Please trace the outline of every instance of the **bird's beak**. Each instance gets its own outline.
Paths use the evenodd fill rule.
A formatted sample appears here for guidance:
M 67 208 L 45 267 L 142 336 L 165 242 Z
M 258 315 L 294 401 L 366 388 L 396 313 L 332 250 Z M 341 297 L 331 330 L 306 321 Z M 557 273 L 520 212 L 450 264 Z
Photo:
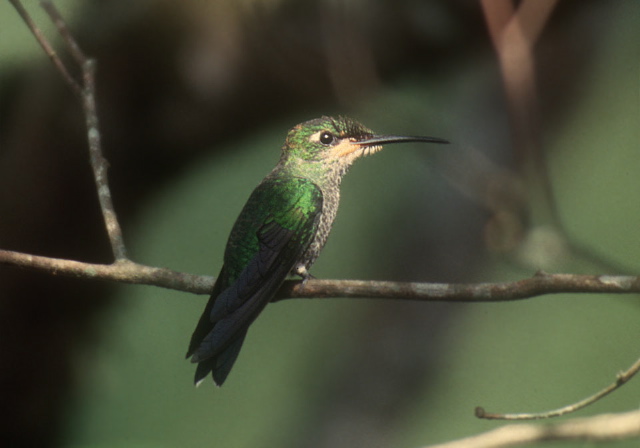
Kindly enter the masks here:
M 420 142 L 431 143 L 448 144 L 449 141 L 439 138 L 420 136 L 409 136 L 387 135 L 371 135 L 371 136 L 353 143 L 357 145 L 366 147 L 379 146 L 392 143 L 403 143 Z
M 330 153 L 332 158 L 340 159 L 354 154 L 358 157 L 364 155 L 372 154 L 380 150 L 384 144 L 399 143 L 422 142 L 448 144 L 447 140 L 432 137 L 414 136 L 380 135 L 373 134 L 360 139 L 352 138 L 343 140 L 340 144 L 333 148 Z

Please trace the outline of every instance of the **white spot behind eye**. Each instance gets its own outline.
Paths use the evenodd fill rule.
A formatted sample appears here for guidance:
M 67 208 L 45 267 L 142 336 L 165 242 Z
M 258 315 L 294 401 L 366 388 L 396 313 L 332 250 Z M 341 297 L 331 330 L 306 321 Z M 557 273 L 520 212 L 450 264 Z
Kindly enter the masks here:
M 310 136 L 309 139 L 310 142 L 314 142 L 316 143 L 320 141 L 320 137 L 324 131 L 318 131 Z

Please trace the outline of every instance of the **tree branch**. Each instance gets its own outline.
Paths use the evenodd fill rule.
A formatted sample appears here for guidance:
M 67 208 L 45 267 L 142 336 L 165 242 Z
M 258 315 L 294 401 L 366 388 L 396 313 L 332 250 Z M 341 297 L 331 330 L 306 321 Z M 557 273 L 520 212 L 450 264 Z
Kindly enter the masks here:
M 327 280 L 311 279 L 306 282 L 295 280 L 286 280 L 272 302 L 293 298 L 364 298 L 408 300 L 438 302 L 496 302 L 520 300 L 547 294 L 570 293 L 616 293 L 621 294 L 640 293 L 640 276 L 587 275 L 571 274 L 551 274 L 540 272 L 532 277 L 513 282 L 460 284 L 349 280 Z M 86 263 L 70 260 L 39 256 L 0 249 L 0 265 L 14 266 L 52 274 L 78 278 L 106 280 L 124 283 L 155 286 L 198 294 L 208 294 L 213 287 L 214 277 L 202 276 L 139 264 L 129 260 L 119 260 L 110 265 Z
M 0 265 L 7 265 L 25 268 L 54 275 L 63 275 L 68 277 L 112 281 L 122 283 L 145 285 L 150 285 L 187 292 L 198 294 L 209 294 L 214 284 L 214 278 L 209 276 L 200 276 L 136 263 L 129 260 L 119 260 L 109 265 L 88 263 L 71 260 L 32 255 L 6 250 L 0 250 Z
M 528 413 L 508 414 L 488 413 L 481 407 L 477 407 L 475 413 L 478 418 L 508 420 L 522 420 L 545 419 L 565 415 L 583 408 L 599 400 L 610 393 L 619 388 L 631 379 L 640 369 L 640 359 L 638 359 L 630 368 L 618 374 L 615 382 L 593 395 L 573 404 L 555 410 L 539 413 Z
M 446 443 L 431 445 L 424 448 L 504 448 L 529 445 L 536 443 L 547 443 L 559 441 L 593 442 L 610 442 L 640 437 L 640 409 L 628 412 L 616 414 L 603 414 L 591 417 L 569 420 L 561 423 L 544 425 L 534 424 L 517 424 L 505 426 L 474 436 Z
M 309 280 L 304 284 L 298 281 L 285 282 L 279 293 L 273 301 L 294 297 L 311 298 L 363 298 L 394 299 L 439 302 L 496 302 L 520 300 L 547 294 L 570 293 L 640 293 L 640 276 L 581 275 L 575 274 L 551 274 L 540 272 L 532 277 L 512 282 L 465 284 L 427 283 L 379 281 L 347 280 Z
M 63 18 L 50 0 L 41 0 L 41 5 L 55 25 L 69 51 L 82 70 L 82 84 L 78 83 L 70 74 L 69 70 L 61 60 L 47 39 L 37 27 L 19 0 L 9 0 L 52 61 L 56 68 L 73 91 L 80 98 L 85 118 L 90 157 L 90 161 L 97 190 L 99 202 L 115 261 L 127 260 L 126 250 L 120 225 L 117 218 L 113 204 L 107 174 L 108 163 L 103 155 L 97 115 L 95 82 L 96 64 L 95 59 L 87 58 L 69 31 Z

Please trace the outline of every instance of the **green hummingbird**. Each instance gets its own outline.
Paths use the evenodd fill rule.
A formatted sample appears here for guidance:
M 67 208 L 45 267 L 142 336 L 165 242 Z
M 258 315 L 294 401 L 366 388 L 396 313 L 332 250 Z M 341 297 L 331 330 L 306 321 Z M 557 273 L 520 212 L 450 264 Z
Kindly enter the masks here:
M 356 121 L 345 117 L 323 117 L 299 124 L 288 132 L 278 164 L 254 190 L 233 226 L 224 254 L 224 263 L 217 278 L 210 298 L 192 336 L 186 357 L 196 364 L 195 385 L 199 384 L 211 371 L 215 385 L 222 386 L 236 360 L 250 325 L 273 297 L 288 275 L 298 275 L 306 281 L 310 276 L 309 271 L 326 242 L 338 210 L 341 180 L 353 162 L 360 157 L 380 151 L 382 144 L 413 142 L 449 143 L 440 138 L 388 135 L 378 135 Z

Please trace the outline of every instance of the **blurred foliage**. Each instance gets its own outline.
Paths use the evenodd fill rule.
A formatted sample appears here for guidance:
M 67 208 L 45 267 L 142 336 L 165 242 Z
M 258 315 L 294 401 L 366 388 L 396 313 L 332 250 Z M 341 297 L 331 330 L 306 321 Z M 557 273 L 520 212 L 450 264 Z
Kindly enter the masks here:
M 102 319 L 101 344 L 82 347 L 75 362 L 80 379 L 68 418 L 67 445 L 75 447 L 287 447 L 302 443 L 318 414 L 314 406 L 326 393 L 327 380 L 342 371 L 346 348 L 351 347 L 371 309 L 383 315 L 400 305 L 373 301 L 324 300 L 290 300 L 269 306 L 252 327 L 235 369 L 222 389 L 207 382 L 197 389 L 192 386 L 193 365 L 183 359 L 187 343 L 206 298 L 148 287 L 118 285 L 119 304 Z M 637 343 L 640 337 L 637 296 L 608 297 L 564 294 L 505 304 L 449 305 L 401 304 L 415 314 L 444 308 L 457 313 L 435 337 L 425 324 L 424 339 L 413 343 L 438 344 L 439 368 L 415 392 L 413 405 L 384 441 L 365 443 L 373 429 L 354 420 L 335 430 L 336 446 L 419 446 L 463 437 L 504 424 L 475 419 L 472 409 L 479 404 L 494 412 L 532 412 L 550 409 L 581 399 L 613 381 L 616 373 L 638 358 Z M 600 32 L 590 71 L 564 121 L 545 134 L 553 183 L 563 221 L 576 240 L 633 271 L 640 269 L 640 209 L 637 197 L 640 186 L 638 67 L 638 7 L 628 2 Z M 441 148 L 391 148 L 357 163 L 344 181 L 341 209 L 332 236 L 312 273 L 320 278 L 371 278 L 445 281 L 431 273 L 412 269 L 421 261 L 403 257 L 403 233 L 421 234 L 448 227 L 460 195 L 437 172 L 446 155 Z M 174 180 L 159 186 L 125 232 L 134 260 L 201 274 L 217 274 L 228 233 L 249 192 L 277 161 L 286 129 L 312 116 L 294 115 L 274 120 L 255 132 L 245 133 L 197 159 Z M 371 127 L 382 132 L 432 135 L 452 139 L 451 151 L 483 134 L 486 115 L 471 92 L 500 88 L 490 54 L 479 54 L 477 60 L 463 61 L 428 79 L 408 74 L 385 86 L 347 112 Z M 467 255 L 482 260 L 469 275 L 442 273 L 459 281 L 502 281 L 530 275 L 532 271 L 515 266 L 498 254 Z M 640 380 L 636 379 L 611 396 L 578 414 L 582 416 L 633 409 L 640 405 Z M 3 66 L 36 50 L 23 48 L 29 37 L 17 21 L 1 20 L 12 26 L 1 33 L 21 38 L 1 39 L 0 56 Z M 588 268 L 582 263 L 568 260 L 561 270 L 581 272 Z M 318 114 L 347 113 L 337 108 L 308 111 Z M 498 111 L 496 120 L 506 126 L 500 139 L 508 139 L 507 123 Z M 615 446 L 634 447 L 638 442 L 624 442 Z M 6 15 L 7 3 L 0 4 L 0 15 Z

